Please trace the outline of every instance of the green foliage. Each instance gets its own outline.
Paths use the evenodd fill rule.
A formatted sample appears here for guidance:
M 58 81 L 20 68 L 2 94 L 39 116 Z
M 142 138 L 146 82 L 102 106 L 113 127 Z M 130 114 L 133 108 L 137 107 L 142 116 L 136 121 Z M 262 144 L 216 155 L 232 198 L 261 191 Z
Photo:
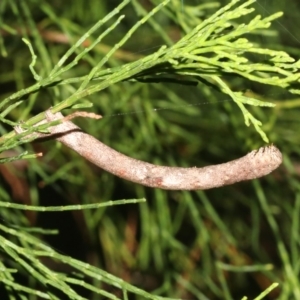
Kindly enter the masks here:
M 299 101 L 295 97 L 282 103 L 272 96 L 284 93 L 299 94 L 299 51 L 292 46 L 285 53 L 278 39 L 283 35 L 270 30 L 270 24 L 283 14 L 278 11 L 263 17 L 254 13 L 255 1 L 230 1 L 217 10 L 218 3 L 210 2 L 194 5 L 174 0 L 154 1 L 142 4 L 137 0 L 111 1 L 75 1 L 72 5 L 43 1 L 15 1 L 1 0 L 0 5 L 1 100 L 0 107 L 1 134 L 0 143 L 1 161 L 14 179 L 11 188 L 1 187 L 1 280 L 11 300 L 17 292 L 19 298 L 72 299 L 126 299 L 130 297 L 158 299 L 162 297 L 208 299 L 241 299 L 244 294 L 262 299 L 279 285 L 282 298 L 300 298 L 299 265 L 299 187 L 295 165 L 289 154 L 299 155 L 299 143 L 295 136 L 295 127 L 281 126 L 289 122 L 297 122 Z M 266 142 L 276 142 L 285 153 L 285 169 L 263 180 L 205 192 L 171 192 L 147 189 L 121 180 L 92 168 L 75 154 L 57 146 L 51 140 L 43 147 L 44 157 L 38 161 L 32 133 L 45 132 L 51 124 L 32 126 L 44 118 L 44 111 L 52 106 L 52 112 L 88 108 L 105 116 L 101 121 L 81 120 L 81 125 L 87 132 L 128 155 L 159 164 L 178 165 L 203 165 L 231 159 L 261 143 L 255 132 Z M 67 210 L 79 210 L 76 218 L 81 231 L 81 241 L 90 249 L 85 263 L 47 245 L 47 236 L 60 235 L 57 230 L 41 229 L 33 211 L 40 211 L 39 217 L 54 211 L 61 213 Z M 48 187 L 67 204 L 42 206 L 43 192 Z M 22 174 L 25 179 L 25 189 L 29 196 L 18 196 Z M 16 134 L 11 127 L 21 125 L 28 132 Z M 116 205 L 144 202 L 130 207 L 123 211 Z M 17 160 L 31 158 L 23 166 L 15 164 Z M 53 264 L 63 265 L 66 271 L 58 272 Z M 243 125 L 240 110 L 247 126 L 254 125 L 252 131 Z M 262 34 L 268 45 L 259 45 Z M 282 112 L 290 108 L 294 109 L 288 116 Z M 199 103 L 218 104 L 198 107 Z M 147 48 L 150 53 L 138 52 Z M 252 281 L 258 288 L 252 289 Z

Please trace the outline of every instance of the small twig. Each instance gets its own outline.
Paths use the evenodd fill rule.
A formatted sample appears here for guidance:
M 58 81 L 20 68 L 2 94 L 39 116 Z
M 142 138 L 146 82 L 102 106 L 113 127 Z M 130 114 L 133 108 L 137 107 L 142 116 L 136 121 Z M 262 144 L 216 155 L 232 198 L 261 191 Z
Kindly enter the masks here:
M 49 128 L 50 134 L 35 133 L 39 137 L 47 137 L 52 136 L 62 143 L 75 151 L 83 157 L 99 167 L 117 176 L 149 187 L 173 190 L 204 190 L 232 184 L 241 181 L 250 180 L 264 176 L 270 173 L 278 167 L 282 162 L 282 154 L 276 147 L 272 145 L 255 150 L 240 158 L 226 163 L 199 168 L 194 167 L 190 168 L 159 166 L 135 159 L 122 154 L 107 146 L 87 133 L 82 132 L 80 128 L 68 120 L 78 115 L 83 116 L 82 113 L 65 117 L 60 113 L 53 114 L 49 110 L 45 113 L 47 118 L 42 122 L 61 120 L 61 124 Z

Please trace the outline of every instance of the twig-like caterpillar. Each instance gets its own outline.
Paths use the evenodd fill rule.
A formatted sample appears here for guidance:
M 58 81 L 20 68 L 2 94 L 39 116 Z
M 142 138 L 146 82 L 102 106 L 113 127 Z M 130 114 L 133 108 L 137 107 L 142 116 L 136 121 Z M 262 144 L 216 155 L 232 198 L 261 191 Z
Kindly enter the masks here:
M 107 146 L 89 134 L 82 132 L 80 128 L 70 121 L 66 120 L 61 113 L 52 114 L 50 111 L 46 111 L 46 117 L 47 121 L 63 120 L 61 124 L 49 128 L 51 133 L 46 135 L 37 133 L 37 136 L 55 137 L 59 141 L 75 151 L 80 155 L 99 167 L 121 178 L 147 186 L 155 188 L 174 190 L 204 190 L 232 184 L 238 182 L 258 178 L 267 175 L 277 168 L 282 162 L 282 154 L 276 147 L 272 145 L 255 150 L 240 158 L 226 163 L 199 168 L 195 167 L 189 168 L 161 166 L 155 165 L 129 157 Z

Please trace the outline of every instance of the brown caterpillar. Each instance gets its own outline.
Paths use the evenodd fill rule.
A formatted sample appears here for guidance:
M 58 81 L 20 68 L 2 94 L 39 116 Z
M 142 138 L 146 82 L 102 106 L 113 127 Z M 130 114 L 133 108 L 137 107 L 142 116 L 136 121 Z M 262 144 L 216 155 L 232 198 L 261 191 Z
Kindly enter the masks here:
M 278 167 L 282 162 L 282 154 L 276 147 L 272 145 L 255 150 L 240 158 L 229 162 L 200 168 L 194 167 L 189 168 L 160 166 L 155 165 L 129 157 L 107 146 L 89 134 L 82 132 L 80 128 L 70 121 L 66 120 L 61 113 L 52 114 L 49 109 L 46 113 L 46 121 L 62 120 L 61 124 L 49 128 L 51 133 L 46 135 L 37 133 L 37 137 L 46 136 L 54 137 L 62 143 L 75 151 L 80 155 L 99 167 L 121 178 L 147 186 L 155 188 L 174 190 L 204 190 L 232 184 L 241 181 L 250 180 L 264 176 L 270 173 Z M 40 124 L 45 123 L 43 120 Z M 16 127 L 16 131 L 20 130 Z

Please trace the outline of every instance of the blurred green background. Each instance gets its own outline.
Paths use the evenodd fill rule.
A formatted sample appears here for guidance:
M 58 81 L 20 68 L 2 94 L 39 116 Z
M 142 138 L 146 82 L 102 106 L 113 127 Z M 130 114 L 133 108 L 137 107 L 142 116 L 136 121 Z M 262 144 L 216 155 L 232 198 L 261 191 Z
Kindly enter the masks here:
M 299 159 L 300 147 L 298 135 L 300 99 L 280 88 L 263 85 L 229 75 L 227 81 L 233 90 L 244 91 L 261 99 L 276 103 L 276 108 L 249 107 L 249 110 L 263 122 L 263 127 L 269 138 L 284 154 L 284 164 L 272 174 L 262 179 L 207 191 L 166 191 L 147 188 L 118 178 L 95 167 L 71 151 L 53 141 L 21 146 L 33 152 L 44 152 L 43 158 L 1 165 L 1 197 L 21 204 L 52 206 L 86 203 L 94 203 L 120 199 L 147 198 L 147 203 L 111 207 L 104 209 L 69 212 L 22 212 L 4 208 L 0 210 L 1 223 L 7 226 L 33 227 L 60 230 L 56 235 L 36 234 L 39 238 L 59 252 L 103 269 L 154 295 L 186 299 L 241 299 L 244 295 L 252 299 L 277 281 L 279 285 L 265 299 L 299 299 L 300 291 L 300 253 L 299 216 L 300 210 Z M 264 144 L 253 127 L 246 127 L 241 112 L 229 97 L 203 84 L 188 86 L 165 82 L 157 83 L 121 82 L 87 98 L 95 105 L 89 110 L 104 115 L 100 121 L 84 119 L 76 121 L 84 130 L 113 148 L 132 157 L 157 164 L 177 166 L 202 166 L 230 161 Z M 113 10 L 121 1 L 30 1 L 26 3 L 54 64 L 74 42 L 96 22 Z M 148 22 L 138 29 L 124 46 L 107 62 L 106 67 L 116 67 L 154 52 L 163 44 L 177 41 L 185 33 L 179 23 L 184 23 L 186 29 L 209 16 L 228 1 L 187 1 L 182 2 L 173 0 L 173 9 L 184 16 L 180 22 L 161 10 L 153 19 L 161 26 L 157 29 Z M 34 81 L 28 67 L 32 56 L 20 36 L 31 36 L 21 4 L 8 5 L 0 4 L 1 24 L 7 24 L 16 30 L 12 32 L 1 26 L 0 99 L 31 85 Z M 285 16 L 273 22 L 270 29 L 246 37 L 266 48 L 286 51 L 296 59 L 300 58 L 299 12 L 300 3 L 292 0 L 260 1 L 252 5 L 256 10 L 251 16 L 259 13 L 264 17 L 281 10 Z M 142 16 L 133 2 L 122 11 L 126 16 L 119 26 L 89 53 L 87 58 L 63 76 L 72 78 L 87 75 L 93 65 L 110 50 Z M 13 121 L 25 120 L 56 104 L 73 92 L 75 85 L 69 84 L 52 91 L 50 87 L 31 96 L 9 114 Z M 16 262 L 12 262 L 3 251 L 2 260 L 5 265 L 19 269 L 18 283 L 42 289 Z M 70 274 L 73 270 L 59 261 L 43 260 L 44 264 L 53 271 Z M 106 283 L 100 286 L 112 296 L 123 298 L 120 289 Z M 160 1 L 137 1 L 147 12 Z M 88 299 L 103 299 L 82 288 L 77 293 Z M 41 73 L 47 68 L 39 58 L 35 68 Z M 12 130 L 10 126 L 1 123 L 1 134 Z M 143 299 L 132 292 L 129 299 Z

